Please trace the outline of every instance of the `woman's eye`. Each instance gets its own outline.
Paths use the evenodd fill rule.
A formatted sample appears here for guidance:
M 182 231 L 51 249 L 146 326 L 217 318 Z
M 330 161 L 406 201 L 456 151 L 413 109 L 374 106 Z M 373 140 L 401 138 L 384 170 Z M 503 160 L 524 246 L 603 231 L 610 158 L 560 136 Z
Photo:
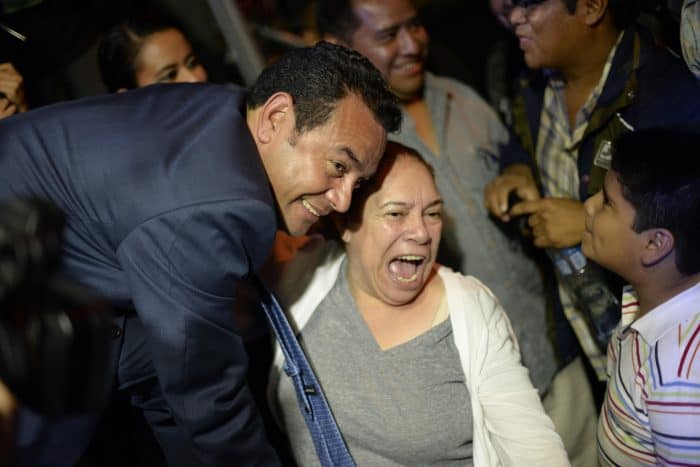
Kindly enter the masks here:
M 177 77 L 177 70 L 174 70 L 170 71 L 159 79 L 159 82 L 168 82 L 175 81 Z
M 185 63 L 186 68 L 190 70 L 194 69 L 200 65 L 200 63 L 197 57 L 193 55 L 188 57 Z
M 437 223 L 442 221 L 442 214 L 441 210 L 436 212 L 431 212 L 426 214 L 428 221 L 428 222 Z

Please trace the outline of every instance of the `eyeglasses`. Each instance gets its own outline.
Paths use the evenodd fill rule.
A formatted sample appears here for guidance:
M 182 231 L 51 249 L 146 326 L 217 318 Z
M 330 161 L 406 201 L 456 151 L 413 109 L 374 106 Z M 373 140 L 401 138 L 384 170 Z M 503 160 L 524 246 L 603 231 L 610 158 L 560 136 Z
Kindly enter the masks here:
M 523 8 L 525 16 L 529 16 L 536 7 L 541 4 L 549 0 L 508 0 L 507 3 L 506 12 L 508 17 L 514 8 L 519 8 L 517 7 Z
M 526 9 L 537 5 L 543 3 L 548 0 L 512 0 L 511 4 L 512 8 L 519 7 L 526 8 Z

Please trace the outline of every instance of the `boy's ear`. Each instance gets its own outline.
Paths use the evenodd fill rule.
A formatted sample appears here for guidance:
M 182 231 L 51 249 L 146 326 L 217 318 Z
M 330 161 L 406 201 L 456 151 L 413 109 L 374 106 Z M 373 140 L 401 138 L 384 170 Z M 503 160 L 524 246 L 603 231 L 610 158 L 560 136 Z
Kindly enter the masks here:
M 258 114 L 258 119 L 255 131 L 255 138 L 263 144 L 270 143 L 279 132 L 282 124 L 285 118 L 293 118 L 293 100 L 289 94 L 282 92 L 278 92 L 269 97 Z
M 654 266 L 660 262 L 673 252 L 675 245 L 675 240 L 672 234 L 668 229 L 650 229 L 644 233 L 644 237 L 645 242 L 641 257 L 642 265 L 646 267 Z

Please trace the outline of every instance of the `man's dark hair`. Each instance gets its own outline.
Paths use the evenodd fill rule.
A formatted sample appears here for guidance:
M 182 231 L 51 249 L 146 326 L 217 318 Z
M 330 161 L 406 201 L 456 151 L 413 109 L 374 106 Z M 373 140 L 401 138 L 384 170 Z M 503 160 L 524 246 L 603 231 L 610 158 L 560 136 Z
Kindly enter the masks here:
M 98 60 L 101 77 L 109 92 L 115 92 L 121 88 L 128 89 L 137 88 L 135 62 L 137 56 L 147 37 L 155 33 L 171 29 L 175 29 L 182 32 L 182 28 L 167 18 L 148 12 L 138 16 L 123 19 L 109 28 L 101 38 L 98 51 Z
M 623 30 L 635 22 L 640 12 L 641 6 L 641 0 L 608 0 L 608 6 L 607 8 L 613 19 L 613 23 L 616 29 Z M 567 8 L 568 12 L 574 14 L 578 0 L 562 0 Z
M 697 244 L 700 239 L 700 158 L 696 155 L 700 149 L 700 133 L 696 130 L 658 128 L 639 130 L 622 136 L 617 141 L 611 168 L 617 173 L 624 197 L 636 210 L 632 229 L 637 232 L 653 228 L 666 228 L 673 234 L 675 241 L 676 265 L 679 272 L 687 276 L 700 272 L 700 249 Z
M 351 0 L 318 0 L 316 7 L 316 22 L 318 34 L 322 37 L 326 34 L 336 37 L 350 45 L 353 33 L 360 27 L 360 21 L 354 13 Z
M 351 94 L 359 96 L 387 132 L 395 132 L 400 128 L 401 116 L 396 100 L 378 71 L 364 56 L 347 48 L 322 41 L 314 46 L 296 49 L 285 54 L 263 71 L 250 89 L 247 99 L 247 108 L 254 109 L 260 107 L 275 93 L 282 92 L 290 94 L 293 100 L 296 123 L 296 132 L 300 134 L 324 124 L 330 117 L 339 100 Z

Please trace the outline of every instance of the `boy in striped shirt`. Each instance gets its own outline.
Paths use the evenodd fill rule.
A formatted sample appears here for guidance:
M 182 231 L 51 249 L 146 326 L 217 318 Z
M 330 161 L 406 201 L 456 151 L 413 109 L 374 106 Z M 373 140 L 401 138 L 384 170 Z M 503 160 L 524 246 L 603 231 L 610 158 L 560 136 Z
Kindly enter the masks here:
M 632 286 L 626 288 L 622 303 L 622 318 L 608 346 L 608 386 L 599 421 L 597 435 L 600 461 L 604 465 L 700 465 L 700 281 L 700 169 L 700 133 L 668 129 L 648 129 L 626 134 L 619 139 L 610 169 L 606 175 L 603 190 L 585 202 L 586 217 L 583 250 L 588 257 L 623 277 Z

